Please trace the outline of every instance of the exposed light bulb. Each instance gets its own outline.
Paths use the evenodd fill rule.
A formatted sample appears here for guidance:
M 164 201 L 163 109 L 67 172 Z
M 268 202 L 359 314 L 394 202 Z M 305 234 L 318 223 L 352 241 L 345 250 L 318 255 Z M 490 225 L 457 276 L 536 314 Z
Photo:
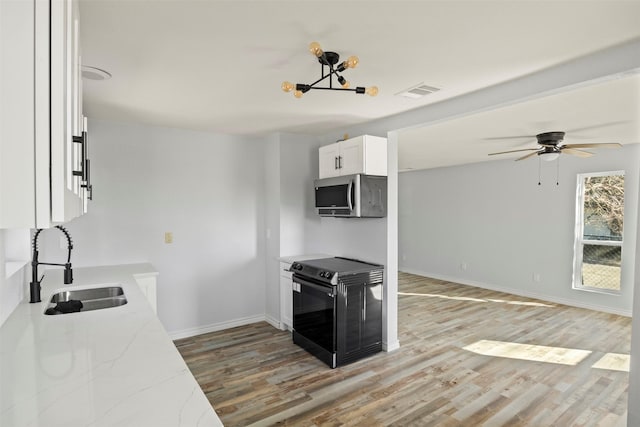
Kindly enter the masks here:
M 303 92 L 299 90 L 297 90 L 294 92 L 294 96 L 297 98 L 301 98 L 303 94 Z
M 290 92 L 294 88 L 294 84 L 288 81 L 284 81 L 281 86 L 282 90 L 286 92 Z
M 323 54 L 324 53 L 319 43 L 317 42 L 311 42 L 309 46 L 309 50 L 313 55 L 317 57 L 321 57 Z
M 357 66 L 359 62 L 359 58 L 358 57 L 354 55 L 349 57 L 346 62 L 347 68 L 354 68 Z
M 377 95 L 378 93 L 378 89 L 376 86 L 372 86 L 366 89 L 366 94 L 373 97 Z
M 345 80 L 344 83 L 341 83 L 342 87 L 346 89 L 350 87 L 350 82 Z
M 342 76 L 338 76 L 338 81 L 344 89 L 345 88 L 349 88 L 350 85 L 348 81 Z

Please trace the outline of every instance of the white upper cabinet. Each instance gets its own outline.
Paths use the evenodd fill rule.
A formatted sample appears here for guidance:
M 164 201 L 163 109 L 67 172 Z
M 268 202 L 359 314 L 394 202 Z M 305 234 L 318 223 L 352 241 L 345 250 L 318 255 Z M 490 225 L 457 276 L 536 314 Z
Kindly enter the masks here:
M 387 143 L 386 138 L 367 135 L 357 137 L 324 146 L 319 148 L 319 179 L 323 178 L 362 173 L 362 174 L 387 176 Z
M 329 145 L 323 146 L 319 148 L 319 177 L 320 179 L 339 175 L 338 158 L 339 160 L 339 150 L 338 143 L 334 143 Z
M 50 1 L 0 1 L 0 118 L 0 228 L 45 228 L 68 221 L 82 214 L 86 192 L 82 186 L 83 144 L 74 141 L 74 136 L 83 137 L 82 100 L 78 10 L 77 0 L 54 0 Z

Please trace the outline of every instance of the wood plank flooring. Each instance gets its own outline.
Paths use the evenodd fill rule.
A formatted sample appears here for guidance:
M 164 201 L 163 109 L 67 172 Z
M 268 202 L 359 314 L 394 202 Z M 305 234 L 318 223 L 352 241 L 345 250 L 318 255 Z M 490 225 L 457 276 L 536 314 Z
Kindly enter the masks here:
M 175 341 L 176 345 L 225 426 L 261 426 L 278 425 L 313 426 L 625 426 L 629 375 L 624 366 L 630 352 L 631 318 L 565 306 L 408 274 L 399 273 L 399 329 L 400 349 L 390 353 L 382 353 L 333 370 L 292 343 L 290 334 L 276 329 L 266 323 L 258 323 Z

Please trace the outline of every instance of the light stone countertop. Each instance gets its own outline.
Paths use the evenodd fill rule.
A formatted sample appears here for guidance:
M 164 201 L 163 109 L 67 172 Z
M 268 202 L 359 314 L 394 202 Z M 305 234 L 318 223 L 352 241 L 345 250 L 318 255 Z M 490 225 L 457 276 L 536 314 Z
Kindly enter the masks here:
M 222 426 L 221 422 L 136 283 L 135 275 L 148 276 L 157 273 L 151 264 L 127 265 L 73 269 L 74 281 L 72 285 L 63 285 L 62 270 L 47 270 L 42 285 L 42 303 L 29 304 L 27 295 L 0 329 L 0 423 L 1 427 L 42 426 L 144 427 L 149 426 Z M 51 316 L 43 314 L 51 295 L 58 291 L 84 287 L 100 287 L 106 285 L 122 285 L 128 303 L 122 306 L 100 310 Z

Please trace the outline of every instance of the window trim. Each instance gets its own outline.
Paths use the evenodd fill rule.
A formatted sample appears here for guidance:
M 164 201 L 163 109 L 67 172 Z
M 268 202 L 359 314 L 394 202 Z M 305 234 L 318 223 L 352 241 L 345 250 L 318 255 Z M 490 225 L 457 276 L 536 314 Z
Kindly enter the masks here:
M 613 295 L 620 295 L 622 290 L 622 278 L 623 260 L 622 251 L 624 240 L 624 224 L 623 226 L 622 237 L 620 241 L 608 240 L 599 240 L 583 239 L 584 225 L 584 182 L 586 177 L 599 177 L 619 175 L 626 177 L 625 170 L 615 170 L 617 171 L 595 172 L 590 172 L 577 174 L 576 199 L 576 205 L 574 247 L 574 257 L 572 283 L 572 289 L 582 291 Z M 620 289 L 616 290 L 598 288 L 590 286 L 582 285 L 583 245 L 596 245 L 621 247 L 620 274 Z

